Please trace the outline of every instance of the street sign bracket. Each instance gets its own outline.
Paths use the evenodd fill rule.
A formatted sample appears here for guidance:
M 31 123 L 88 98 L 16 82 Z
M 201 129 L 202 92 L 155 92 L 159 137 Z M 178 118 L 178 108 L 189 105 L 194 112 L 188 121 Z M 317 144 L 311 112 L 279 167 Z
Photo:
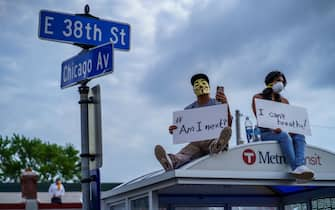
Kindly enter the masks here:
M 86 4 L 84 8 L 84 13 L 78 13 L 74 15 L 76 16 L 80 16 L 87 17 L 95 19 L 100 20 L 100 18 L 93 15 L 89 14 L 90 10 L 90 8 L 88 4 Z M 73 45 L 83 48 L 85 50 L 95 47 L 95 45 L 90 45 L 84 44 L 74 43 Z
M 97 156 L 100 156 L 97 154 L 92 154 L 88 153 L 86 154 L 80 154 L 80 157 L 87 157 L 92 161 L 94 161 L 95 160 Z
M 93 181 L 91 177 L 83 179 L 81 179 L 81 183 L 89 183 Z
M 80 104 L 94 104 L 94 101 L 90 98 L 86 100 L 81 100 L 77 103 Z
M 79 16 L 83 16 L 93 18 L 99 20 L 100 20 L 100 18 L 93 15 L 89 14 L 90 10 L 90 8 L 88 4 L 86 4 L 84 8 L 84 12 L 86 13 L 78 13 L 74 15 Z
M 98 180 L 98 176 L 96 175 L 91 175 L 89 178 L 81 179 L 81 183 L 89 183 L 94 182 Z
M 86 80 L 80 83 L 82 84 L 78 87 L 79 91 L 79 92 L 83 92 L 86 93 L 86 91 L 90 90 L 89 89 L 89 86 L 88 88 L 87 83 L 91 80 Z M 89 98 L 87 99 L 82 99 L 82 97 L 78 103 L 79 104 L 90 104 L 94 102 Z M 88 91 L 87 93 L 88 95 Z

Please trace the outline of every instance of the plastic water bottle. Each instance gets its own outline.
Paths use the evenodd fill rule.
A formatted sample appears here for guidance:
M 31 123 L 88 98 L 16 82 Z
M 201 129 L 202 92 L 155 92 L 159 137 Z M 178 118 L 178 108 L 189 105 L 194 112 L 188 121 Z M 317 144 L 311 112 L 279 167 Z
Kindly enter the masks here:
M 259 127 L 257 126 L 255 126 L 254 129 L 254 142 L 259 141 L 261 141 L 261 131 Z
M 248 143 L 250 143 L 253 139 L 253 124 L 251 120 L 250 121 L 249 117 L 246 117 L 245 121 L 245 125 L 246 135 Z

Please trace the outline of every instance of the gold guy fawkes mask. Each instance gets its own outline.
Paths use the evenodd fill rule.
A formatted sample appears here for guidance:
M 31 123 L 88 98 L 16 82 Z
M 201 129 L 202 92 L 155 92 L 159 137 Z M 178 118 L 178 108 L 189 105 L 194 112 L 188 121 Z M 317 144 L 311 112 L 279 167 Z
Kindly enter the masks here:
M 210 87 L 208 82 L 204 79 L 201 78 L 196 80 L 195 81 L 193 85 L 193 89 L 196 96 L 200 96 L 205 94 L 209 94 L 210 92 Z

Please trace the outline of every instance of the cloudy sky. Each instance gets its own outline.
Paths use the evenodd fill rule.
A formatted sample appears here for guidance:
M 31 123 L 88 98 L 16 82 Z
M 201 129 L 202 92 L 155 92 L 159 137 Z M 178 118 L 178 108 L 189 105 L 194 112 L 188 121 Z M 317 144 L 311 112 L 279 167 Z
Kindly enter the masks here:
M 78 86 L 60 89 L 61 63 L 79 52 L 80 48 L 72 45 L 38 39 L 38 12 L 43 9 L 72 14 L 83 12 L 84 5 L 88 3 L 91 9 L 91 14 L 105 19 L 123 22 L 131 25 L 131 51 L 115 51 L 114 73 L 89 81 L 90 87 L 100 83 L 102 96 L 103 154 L 102 181 L 107 182 L 125 181 L 161 168 L 154 156 L 153 151 L 155 144 L 162 144 L 169 152 L 176 152 L 184 145 L 172 145 L 172 139 L 167 130 L 172 121 L 172 112 L 182 109 L 195 100 L 189 80 L 194 73 L 205 72 L 210 78 L 212 87 L 223 84 L 232 110 L 240 110 L 244 116 L 251 116 L 251 97 L 264 88 L 264 77 L 270 70 L 279 69 L 286 74 L 288 84 L 283 94 L 292 104 L 304 107 L 308 110 L 313 136 L 306 139 L 309 144 L 335 151 L 334 137 L 335 129 L 335 1 L 328 0 L 320 1 L 281 1 L 267 0 L 249 1 L 227 0 L 218 1 L 204 0 L 125 0 L 121 1 L 113 0 L 90 1 L 80 0 L 67 1 L 51 0 L 36 1 L 0 0 L 0 73 L 0 87 L 1 91 L 0 110 L 0 136 L 11 136 L 16 133 L 63 145 L 70 143 L 81 150 L 80 113 Z M 235 134 L 230 144 L 235 145 Z

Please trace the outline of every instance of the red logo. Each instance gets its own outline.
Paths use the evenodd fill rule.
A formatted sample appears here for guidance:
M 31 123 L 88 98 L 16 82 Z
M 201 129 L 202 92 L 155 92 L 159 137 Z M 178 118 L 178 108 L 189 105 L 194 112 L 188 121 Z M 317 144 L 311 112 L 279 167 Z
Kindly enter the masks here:
M 256 159 L 256 153 L 251 149 L 247 149 L 243 151 L 242 156 L 243 159 L 246 164 L 251 165 L 255 163 Z

